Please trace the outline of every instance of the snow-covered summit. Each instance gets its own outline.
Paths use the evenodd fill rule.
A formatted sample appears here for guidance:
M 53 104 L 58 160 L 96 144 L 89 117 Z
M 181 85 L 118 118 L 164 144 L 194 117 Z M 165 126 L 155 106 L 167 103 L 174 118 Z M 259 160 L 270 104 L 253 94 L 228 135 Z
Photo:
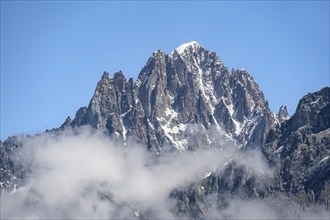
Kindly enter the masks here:
M 184 53 L 184 51 L 188 48 L 192 47 L 194 48 L 198 48 L 202 47 L 199 43 L 195 41 L 190 41 L 192 42 L 185 43 L 176 48 L 171 54 L 175 53 L 173 52 L 175 51 L 180 54 Z

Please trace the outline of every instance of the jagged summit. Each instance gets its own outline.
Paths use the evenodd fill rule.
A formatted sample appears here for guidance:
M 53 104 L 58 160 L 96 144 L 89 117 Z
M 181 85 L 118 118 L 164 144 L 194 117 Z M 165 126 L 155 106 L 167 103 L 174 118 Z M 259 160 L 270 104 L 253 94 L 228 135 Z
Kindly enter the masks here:
M 250 146 L 259 147 L 264 143 L 268 131 L 275 126 L 276 120 L 269 108 L 263 94 L 256 83 L 246 70 L 233 70 L 231 75 L 215 52 L 210 52 L 194 41 L 192 42 L 180 45 L 170 56 L 160 50 L 156 51 L 149 59 L 141 71 L 136 82 L 131 79 L 128 82 L 122 72 L 115 73 L 112 80 L 106 72 L 98 84 L 93 97 L 88 107 L 81 108 L 72 122 L 71 126 L 79 126 L 87 124 L 102 130 L 107 134 L 116 136 L 126 140 L 127 137 L 132 136 L 140 140 L 150 149 L 160 153 L 163 146 L 169 145 L 180 151 L 184 151 L 205 146 L 217 145 L 216 139 L 220 137 L 235 143 L 240 147 Z M 200 131 L 211 130 L 216 132 L 199 134 L 203 137 L 196 139 L 189 134 L 196 129 Z
M 185 43 L 176 48 L 171 54 L 174 54 L 176 52 L 180 54 L 184 53 L 187 49 L 192 48 L 200 48 L 202 47 L 199 43 L 195 41 L 190 41 L 192 42 Z
M 285 121 L 289 119 L 289 115 L 288 113 L 287 106 L 283 105 L 285 106 L 282 105 L 279 109 L 279 111 L 277 115 L 277 118 L 280 124 Z
M 70 126 L 70 125 L 72 121 L 70 116 L 68 116 L 65 121 L 61 126 L 60 128 L 64 128 L 68 126 Z

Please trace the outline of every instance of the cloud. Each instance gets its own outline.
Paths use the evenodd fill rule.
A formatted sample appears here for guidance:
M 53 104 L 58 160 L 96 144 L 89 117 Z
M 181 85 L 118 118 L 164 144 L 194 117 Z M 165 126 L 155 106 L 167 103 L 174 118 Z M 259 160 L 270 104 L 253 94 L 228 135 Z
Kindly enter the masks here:
M 16 218 L 42 218 L 89 219 L 93 218 L 102 219 L 123 219 L 139 217 L 144 218 L 148 217 L 173 219 L 179 217 L 172 211 L 177 201 L 169 196 L 174 189 L 186 187 L 193 183 L 198 183 L 209 172 L 221 172 L 231 160 L 235 160 L 238 165 L 243 166 L 261 178 L 272 175 L 272 171 L 268 167 L 261 154 L 256 151 L 240 154 L 232 147 L 224 147 L 205 149 L 182 153 L 176 152 L 162 152 L 159 157 L 147 151 L 145 147 L 132 141 L 125 144 L 114 141 L 109 137 L 87 127 L 76 130 L 68 130 L 55 137 L 49 134 L 45 134 L 25 140 L 23 148 L 20 152 L 22 164 L 30 167 L 27 183 L 15 192 L 2 191 L 1 198 L 1 218 L 5 219 Z M 229 201 L 228 206 L 220 211 L 214 205 L 214 209 L 210 208 L 208 216 L 214 218 L 222 217 L 233 218 L 277 218 L 277 211 L 261 200 L 242 200 L 234 198 Z M 211 205 L 212 199 L 208 199 Z
M 216 164 L 219 160 L 218 156 L 209 151 L 191 152 L 185 154 L 177 153 L 165 153 L 160 157 L 155 157 L 147 151 L 145 147 L 132 142 L 125 145 L 113 142 L 110 138 L 85 127 L 85 128 L 73 131 L 67 131 L 57 137 L 46 134 L 26 140 L 20 155 L 24 155 L 21 162 L 27 164 L 33 164 L 27 185 L 21 188 L 15 193 L 3 192 L 2 197 L 2 213 L 3 218 L 17 217 L 64 218 L 76 218 L 91 217 L 112 218 L 120 216 L 124 218 L 131 217 L 140 210 L 155 210 L 162 211 L 161 215 L 170 217 L 173 215 L 168 211 L 171 204 L 169 197 L 170 192 L 177 187 L 183 186 L 199 180 L 204 172 L 211 169 L 215 169 Z

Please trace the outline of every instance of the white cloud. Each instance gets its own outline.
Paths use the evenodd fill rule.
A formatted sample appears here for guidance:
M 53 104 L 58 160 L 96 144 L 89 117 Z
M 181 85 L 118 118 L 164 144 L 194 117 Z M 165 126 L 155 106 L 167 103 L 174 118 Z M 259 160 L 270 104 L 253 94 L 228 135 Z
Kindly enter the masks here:
M 109 138 L 86 127 L 73 131 L 67 131 L 57 137 L 53 137 L 46 134 L 27 140 L 21 153 L 24 156 L 22 162 L 28 164 L 33 163 L 33 171 L 29 176 L 27 185 L 18 189 L 15 193 L 3 191 L 1 195 L 1 217 L 5 219 L 12 218 L 59 218 L 72 219 L 96 218 L 100 219 L 145 217 L 151 210 L 154 218 L 177 218 L 171 211 L 176 201 L 168 197 L 174 189 L 200 181 L 205 173 L 212 171 L 221 171 L 231 158 L 236 158 L 237 164 L 246 167 L 260 177 L 271 176 L 272 172 L 262 158 L 261 154 L 256 151 L 238 155 L 234 148 L 211 149 L 185 153 L 171 152 L 163 153 L 160 157 L 156 157 L 147 151 L 145 147 L 132 142 L 123 145 L 115 142 Z M 209 217 L 252 218 L 276 218 L 276 211 L 259 200 L 246 201 L 234 199 L 230 201 L 228 207 L 220 212 L 215 209 L 209 211 Z

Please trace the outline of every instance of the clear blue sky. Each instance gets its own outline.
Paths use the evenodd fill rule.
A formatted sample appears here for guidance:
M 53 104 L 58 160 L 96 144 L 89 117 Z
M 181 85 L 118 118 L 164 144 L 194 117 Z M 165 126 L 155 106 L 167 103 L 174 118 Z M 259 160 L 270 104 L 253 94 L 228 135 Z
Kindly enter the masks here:
M 116 2 L 102 1 L 1 1 L 1 141 L 13 134 L 42 132 L 46 129 L 60 126 L 67 116 L 74 116 L 79 107 L 87 106 L 97 83 L 105 70 L 112 74 L 120 69 L 129 77 L 137 78 L 138 73 L 155 50 L 160 49 L 169 53 L 181 44 L 193 40 L 197 41 L 210 50 L 217 52 L 224 64 L 230 68 L 245 68 L 253 76 L 269 101 L 271 109 L 276 112 L 281 104 L 288 105 L 289 113 L 293 113 L 300 98 L 307 93 L 318 90 L 329 84 L 329 1 L 206 1 L 178 2 L 168 1 Z

